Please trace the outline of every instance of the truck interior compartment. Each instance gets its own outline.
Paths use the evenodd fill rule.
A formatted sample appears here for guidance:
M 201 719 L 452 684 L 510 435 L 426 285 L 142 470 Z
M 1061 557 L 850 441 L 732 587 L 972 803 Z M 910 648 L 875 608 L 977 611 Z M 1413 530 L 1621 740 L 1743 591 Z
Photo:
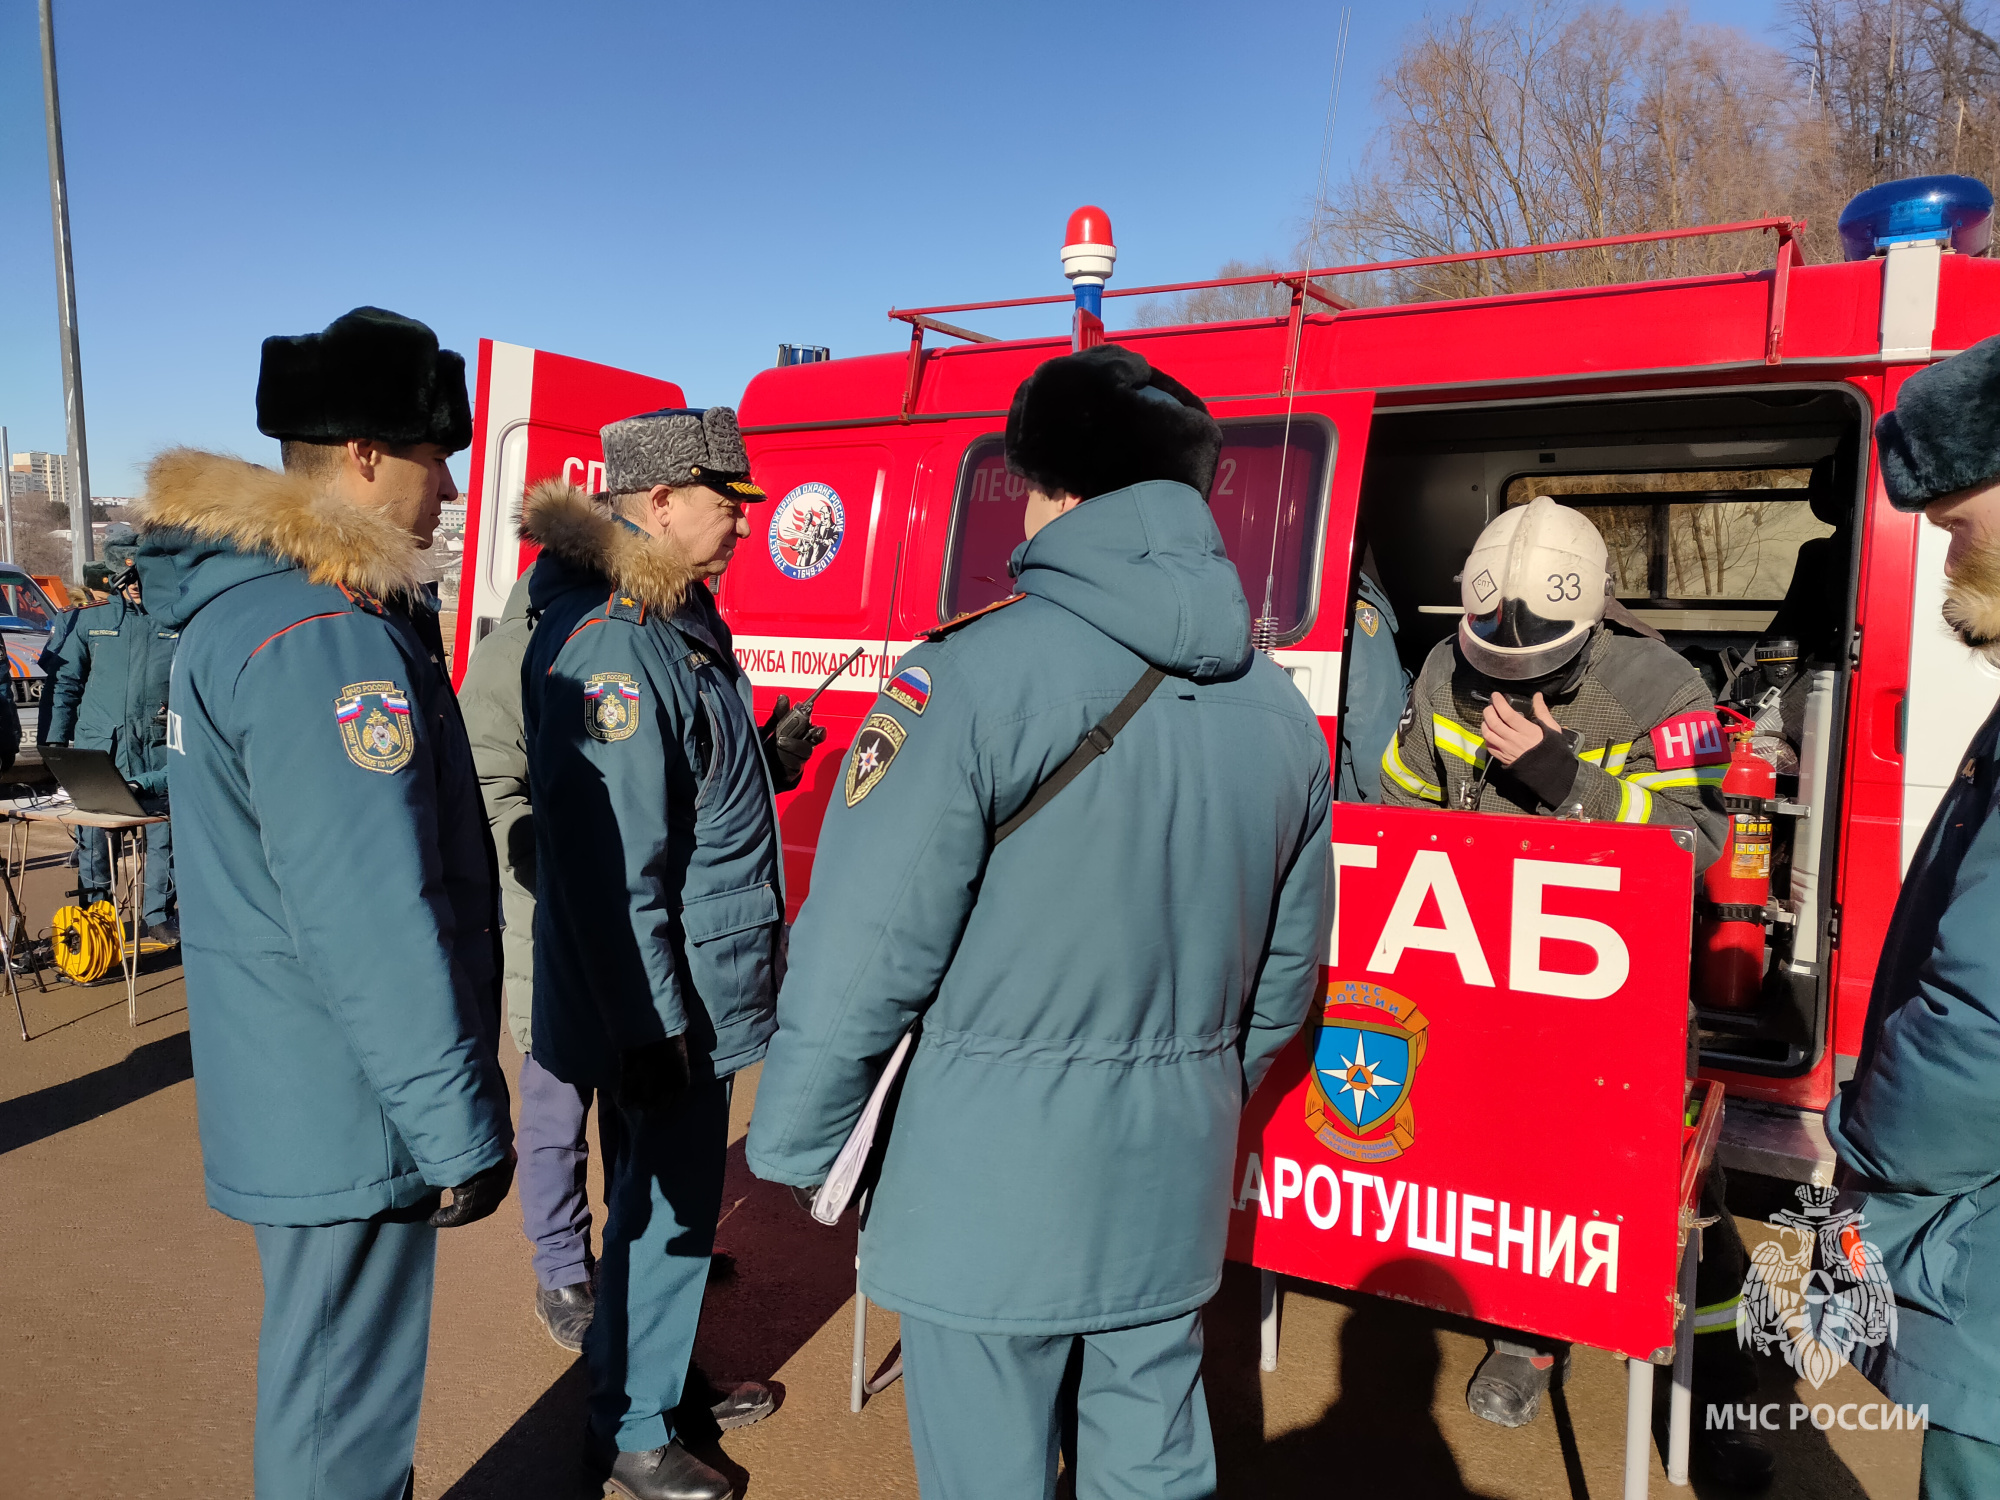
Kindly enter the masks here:
M 1746 915 L 1739 907 L 1705 905 L 1698 880 L 1692 985 L 1705 1064 L 1781 1077 L 1810 1070 L 1826 1045 L 1840 749 L 1854 613 L 1855 539 L 1862 492 L 1859 461 L 1868 413 L 1846 387 L 1758 387 L 1753 389 L 1500 405 L 1377 410 L 1362 482 L 1354 557 L 1374 574 L 1399 619 L 1398 654 L 1412 675 L 1459 623 L 1458 571 L 1479 531 L 1506 508 L 1545 494 L 1588 515 L 1605 537 L 1618 603 L 1698 669 L 1716 699 L 1755 723 L 1750 748 L 1776 770 L 1776 795 L 1731 802 L 1739 839 L 1754 844 L 1768 824 L 1770 893 L 1763 912 L 1763 969 L 1740 985 L 1736 1004 L 1717 1004 L 1721 957 L 1704 958 L 1704 923 Z

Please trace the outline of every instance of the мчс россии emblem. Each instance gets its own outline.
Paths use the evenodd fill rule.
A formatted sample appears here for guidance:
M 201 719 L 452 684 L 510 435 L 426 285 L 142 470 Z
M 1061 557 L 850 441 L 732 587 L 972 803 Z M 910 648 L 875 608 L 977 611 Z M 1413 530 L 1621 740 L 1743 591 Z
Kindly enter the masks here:
M 335 701 L 335 715 L 345 753 L 354 764 L 366 770 L 391 774 L 409 763 L 415 750 L 409 696 L 396 684 L 385 680 L 347 685 Z

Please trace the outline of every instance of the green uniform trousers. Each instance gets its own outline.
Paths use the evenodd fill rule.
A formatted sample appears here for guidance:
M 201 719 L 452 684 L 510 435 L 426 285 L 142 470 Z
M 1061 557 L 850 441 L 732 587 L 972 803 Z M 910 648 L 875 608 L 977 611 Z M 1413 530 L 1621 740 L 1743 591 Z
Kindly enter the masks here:
M 597 1436 L 628 1452 L 650 1451 L 675 1439 L 671 1413 L 679 1405 L 696 1338 L 721 1201 L 727 1150 L 731 1079 L 694 1084 L 670 1110 L 627 1109 L 609 1088 L 600 1094 L 599 1130 L 607 1199 L 595 1314 L 584 1340 L 583 1357 L 591 1377 L 590 1424 Z
M 909 1426 L 922 1500 L 1053 1500 L 1068 1386 L 1074 1388 L 1076 1500 L 1204 1500 L 1216 1491 L 1214 1448 L 1201 1377 L 1202 1335 L 1199 1311 L 1161 1322 L 1107 1332 L 1042 1337 L 987 1335 L 954 1331 L 903 1314 L 901 1332 Z
M 256 1500 L 405 1500 L 411 1490 L 413 1457 L 427 1360 L 437 1232 L 425 1221 L 437 1204 L 433 1197 L 412 1209 L 365 1221 L 306 1227 L 254 1225 L 266 1294 L 258 1354 L 254 1479 Z
M 1931 1426 L 1925 1430 L 1922 1452 L 1919 1500 L 1987 1500 L 2000 1495 L 2000 1445 Z

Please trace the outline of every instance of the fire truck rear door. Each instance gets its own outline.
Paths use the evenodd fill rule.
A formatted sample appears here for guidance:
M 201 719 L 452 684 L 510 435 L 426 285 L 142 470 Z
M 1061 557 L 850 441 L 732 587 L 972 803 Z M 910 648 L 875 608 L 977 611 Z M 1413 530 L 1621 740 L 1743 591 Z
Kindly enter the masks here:
M 682 388 L 673 382 L 532 348 L 482 338 L 479 348 L 472 454 L 455 635 L 454 678 L 461 677 L 471 649 L 500 618 L 508 593 L 533 554 L 519 542 L 518 511 L 528 485 L 556 476 L 593 492 L 604 486 L 600 427 L 628 415 L 687 404 Z

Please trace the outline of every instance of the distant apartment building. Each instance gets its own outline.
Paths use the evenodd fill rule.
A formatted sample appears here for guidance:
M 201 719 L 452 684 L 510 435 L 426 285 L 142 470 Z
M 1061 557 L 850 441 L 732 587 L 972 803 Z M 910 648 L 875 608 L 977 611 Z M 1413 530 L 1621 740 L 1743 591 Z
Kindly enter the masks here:
M 8 478 L 14 496 L 41 495 L 64 507 L 69 505 L 75 482 L 74 466 L 66 453 L 25 451 L 12 454 L 12 471 Z

